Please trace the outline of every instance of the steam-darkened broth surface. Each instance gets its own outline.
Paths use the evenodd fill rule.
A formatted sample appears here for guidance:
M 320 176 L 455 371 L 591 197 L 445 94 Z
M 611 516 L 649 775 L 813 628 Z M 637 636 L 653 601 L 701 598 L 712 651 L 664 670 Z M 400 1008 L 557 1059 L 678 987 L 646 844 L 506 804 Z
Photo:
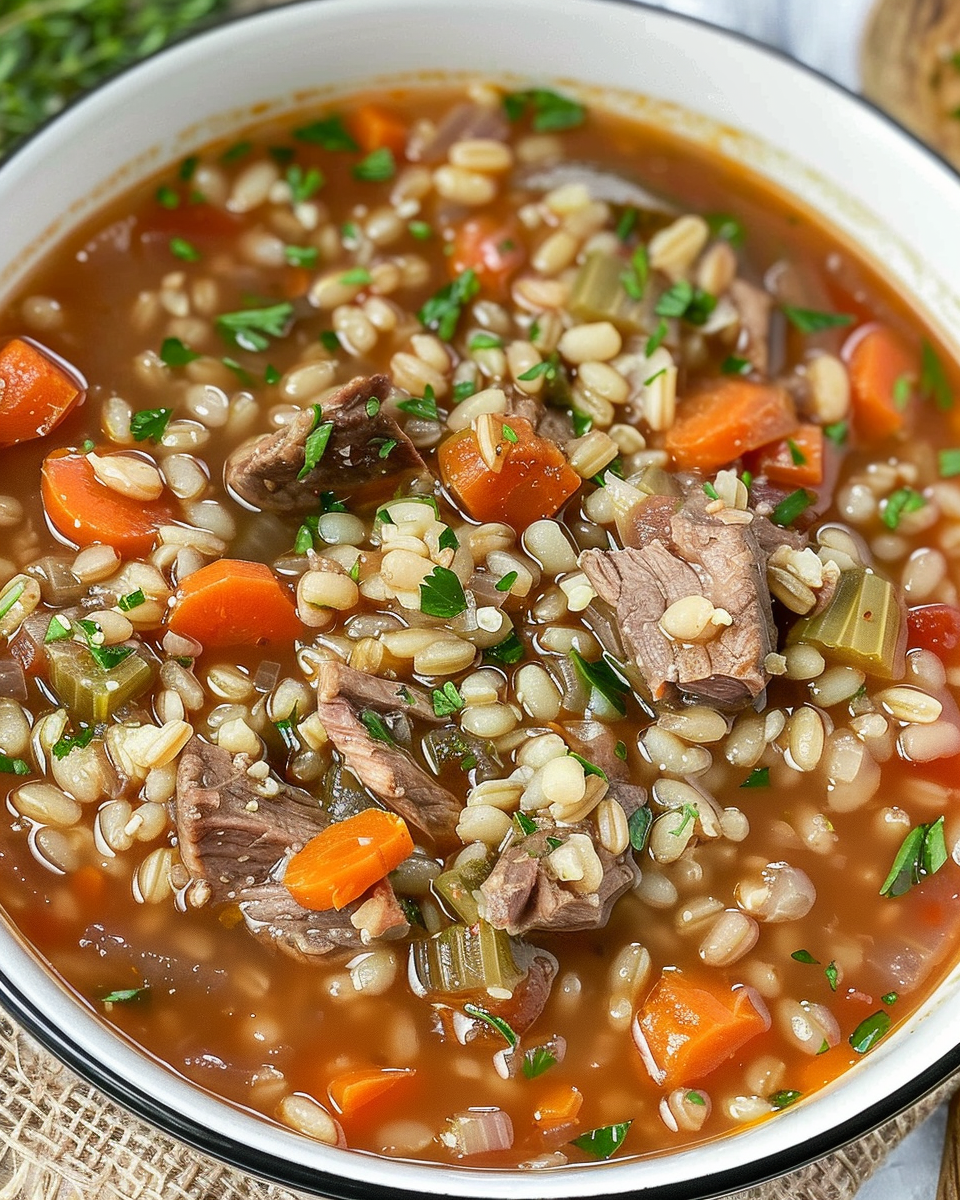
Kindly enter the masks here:
M 770 1116 L 843 1073 L 925 998 L 956 955 L 960 645 L 960 438 L 948 364 L 893 290 L 815 220 L 732 165 L 666 135 L 542 90 L 505 94 L 486 84 L 469 91 L 372 94 L 199 151 L 106 211 L 0 308 L 0 441 L 3 445 L 0 743 L 9 801 L 0 841 L 0 902 L 58 974 L 101 1015 L 189 1080 L 320 1140 L 380 1154 L 481 1166 L 550 1166 L 672 1150 Z

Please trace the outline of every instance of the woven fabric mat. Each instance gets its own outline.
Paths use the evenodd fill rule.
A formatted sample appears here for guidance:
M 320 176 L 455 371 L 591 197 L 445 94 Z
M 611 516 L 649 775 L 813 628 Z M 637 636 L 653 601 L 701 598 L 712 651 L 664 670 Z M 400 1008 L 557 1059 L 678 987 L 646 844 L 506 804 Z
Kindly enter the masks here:
M 9 1019 L 0 1015 L 0 1200 L 303 1200 L 301 1194 L 261 1181 L 196 1152 L 127 1113 L 55 1060 Z M 727 1200 L 849 1200 L 896 1144 L 960 1084 L 959 1080 L 949 1083 L 902 1116 L 831 1156 L 771 1183 L 742 1192 Z

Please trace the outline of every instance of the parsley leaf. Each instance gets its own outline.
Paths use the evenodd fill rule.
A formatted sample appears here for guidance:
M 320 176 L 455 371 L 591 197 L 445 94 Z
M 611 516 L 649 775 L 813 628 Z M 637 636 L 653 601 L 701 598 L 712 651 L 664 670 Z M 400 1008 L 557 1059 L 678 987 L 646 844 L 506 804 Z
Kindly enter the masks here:
M 100 998 L 103 1004 L 124 1003 L 143 998 L 149 991 L 149 987 L 145 985 L 140 987 L 115 990 Z
M 479 293 L 480 285 L 476 273 L 472 268 L 468 268 L 424 303 L 417 315 L 420 322 L 426 327 L 436 331 L 441 340 L 449 342 L 453 338 L 463 307 Z
M 532 110 L 532 128 L 538 132 L 558 132 L 575 128 L 583 124 L 586 118 L 586 110 L 583 105 L 548 89 L 536 88 L 506 94 L 503 101 L 506 113 L 511 123 L 519 120 L 528 110 Z
M 81 749 L 89 745 L 95 735 L 93 726 L 82 727 L 78 732 L 72 735 L 64 733 L 52 747 L 52 753 L 59 761 L 65 758 L 75 749 Z
M 677 282 L 661 294 L 654 309 L 655 314 L 662 317 L 681 318 L 694 325 L 704 325 L 717 305 L 716 297 L 683 279 Z
M 630 689 L 614 671 L 606 660 L 602 658 L 592 662 L 585 660 L 579 652 L 572 648 L 568 654 L 574 664 L 578 677 L 592 691 L 597 693 L 622 716 L 626 716 L 626 705 L 624 697 L 628 694 Z
M 745 230 L 743 224 L 735 217 L 729 214 L 717 212 L 706 215 L 705 219 L 712 235 L 716 238 L 726 241 L 735 248 L 739 248 L 743 246 L 745 239 Z
M 441 566 L 436 566 L 420 585 L 421 611 L 429 615 L 449 620 L 465 611 L 467 606 L 463 587 L 458 577 L 450 570 Z
M 180 237 L 174 237 L 170 239 L 169 248 L 172 254 L 183 261 L 192 262 L 200 260 L 202 256 L 200 252 L 188 241 Z
M 140 442 L 148 439 L 156 443 L 160 443 L 172 413 L 172 409 L 168 408 L 139 410 L 131 416 L 130 428 L 131 434 L 135 441 Z
M 629 1120 L 624 1122 L 593 1129 L 572 1140 L 571 1144 L 597 1159 L 602 1160 L 608 1159 L 622 1146 L 633 1120 Z
M 359 715 L 359 719 L 373 739 L 389 746 L 396 746 L 395 740 L 380 714 L 371 709 L 365 709 Z
M 419 241 L 424 241 L 428 240 L 432 237 L 433 233 L 432 227 L 426 221 L 418 220 L 412 220 L 408 222 L 408 230 L 413 238 Z
M 535 1046 L 524 1052 L 522 1063 L 522 1068 L 525 1078 L 532 1079 L 540 1076 L 557 1063 L 557 1059 L 547 1046 Z
M 780 1090 L 767 1097 L 770 1103 L 776 1111 L 780 1111 L 788 1107 L 793 1104 L 802 1097 L 802 1093 L 794 1090 Z
M 903 487 L 893 492 L 887 499 L 882 509 L 881 518 L 884 525 L 891 530 L 895 530 L 899 527 L 902 516 L 919 510 L 925 507 L 927 502 L 922 494 L 909 487 Z
M 850 1036 L 849 1043 L 858 1054 L 865 1054 L 887 1033 L 892 1023 L 889 1015 L 882 1011 L 878 1011 L 862 1021 Z
M 141 588 L 137 588 L 132 592 L 122 596 L 118 600 L 118 606 L 122 612 L 126 612 L 130 611 L 140 606 L 146 602 L 146 598 Z
M 164 364 L 171 367 L 182 367 L 202 357 L 198 352 L 192 350 L 180 339 L 173 337 L 167 337 L 162 343 L 159 356 Z
M 921 351 L 920 393 L 924 398 L 933 399 L 937 409 L 941 411 L 950 411 L 954 403 L 952 389 L 940 358 L 928 341 L 924 340 Z
M 525 648 L 515 631 L 511 631 L 502 641 L 484 650 L 484 661 L 491 661 L 505 665 L 512 665 L 522 660 L 525 656 Z
M 312 167 L 305 172 L 299 165 L 294 164 L 288 167 L 286 174 L 286 180 L 291 192 L 291 199 L 294 204 L 304 203 L 312 197 L 325 183 L 324 175 L 318 168 Z
M 647 340 L 644 350 L 645 357 L 650 358 L 661 345 L 668 332 L 668 326 L 665 318 L 661 317 L 657 327 L 653 334 Z
M 646 847 L 653 819 L 653 815 L 650 809 L 645 806 L 637 809 L 628 817 L 628 828 L 631 847 L 638 852 L 642 852 Z
M 816 959 L 810 952 L 804 949 L 799 949 L 791 954 L 791 958 L 801 963 L 808 965 L 820 965 L 820 960 Z
M 471 1002 L 463 1004 L 463 1010 L 467 1015 L 488 1025 L 503 1036 L 508 1045 L 512 1048 L 516 1047 L 519 1042 L 519 1037 L 505 1020 L 489 1012 L 485 1009 Z
M 324 150 L 355 152 L 361 149 L 346 127 L 342 115 L 332 114 L 293 131 L 293 136 L 299 140 L 321 146 Z
M 770 786 L 770 767 L 758 767 L 753 769 L 748 777 L 740 784 L 740 788 L 757 788 Z
M 880 896 L 900 897 L 928 876 L 938 872 L 948 859 L 944 835 L 944 817 L 940 816 L 935 822 L 915 826 L 905 837 L 895 857 L 890 870 L 880 890 Z
M 427 384 L 424 389 L 423 397 L 412 397 L 397 404 L 398 409 L 403 412 L 422 420 L 437 421 L 439 416 L 434 390 L 431 385 Z
M 753 363 L 748 359 L 733 355 L 729 355 L 723 361 L 720 369 L 722 374 L 727 375 L 747 375 L 753 370 Z
M 383 146 L 374 150 L 353 167 L 352 174 L 357 181 L 382 182 L 390 180 L 396 175 L 396 164 L 393 153 L 389 147 Z
M 0 754 L 0 773 L 9 774 L 14 774 L 18 776 L 23 776 L 31 773 L 31 769 L 26 761 L 20 758 L 11 757 L 5 754 Z
M 939 451 L 938 460 L 939 473 L 941 478 L 950 478 L 960 475 L 960 448 L 946 448 Z
M 320 253 L 316 247 L 309 246 L 287 245 L 284 248 L 284 255 L 287 262 L 291 265 L 296 267 L 311 268 L 315 267 Z
M 837 327 L 847 326 L 853 323 L 855 319 L 852 315 L 840 313 L 830 313 L 789 305 L 781 305 L 782 311 L 792 325 L 803 334 L 810 334 Z
M 464 707 L 464 702 L 456 686 L 452 681 L 448 681 L 441 689 L 434 689 L 432 693 L 432 701 L 435 714 L 439 717 L 451 715 Z
M 797 489 L 777 504 L 771 516 L 771 520 L 781 527 L 786 527 L 792 524 L 813 502 L 812 496 L 804 489 Z
M 621 273 L 620 278 L 621 285 L 630 299 L 638 302 L 642 300 L 645 292 L 649 274 L 649 260 L 646 246 L 640 245 L 632 254 L 629 266 Z
M 301 480 L 305 479 L 321 460 L 329 442 L 334 426 L 332 421 L 322 422 L 321 405 L 314 405 L 314 428 L 306 440 L 304 465 L 298 474 L 297 479 Z
M 285 336 L 294 312 L 292 303 L 286 301 L 258 309 L 254 308 L 219 315 L 216 320 L 216 326 L 226 341 L 248 351 L 256 352 L 268 349 L 270 337 L 277 338 Z
M 511 588 L 518 578 L 518 571 L 510 571 L 495 583 L 495 590 L 499 592 L 509 592 Z
M 823 431 L 825 436 L 838 447 L 844 445 L 847 440 L 849 432 L 849 427 L 847 421 L 839 421 L 824 426 Z

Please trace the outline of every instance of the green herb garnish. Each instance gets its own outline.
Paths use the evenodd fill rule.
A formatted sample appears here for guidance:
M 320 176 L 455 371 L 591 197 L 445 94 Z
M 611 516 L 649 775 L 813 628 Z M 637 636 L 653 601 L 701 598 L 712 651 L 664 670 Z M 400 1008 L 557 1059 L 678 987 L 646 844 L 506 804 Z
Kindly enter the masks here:
M 118 606 L 122 612 L 126 612 L 130 611 L 142 605 L 146 602 L 146 598 L 141 588 L 137 588 L 132 592 L 122 596 L 118 600 Z
M 855 318 L 849 314 L 824 312 L 790 305 L 782 305 L 781 308 L 790 323 L 803 334 L 810 334 L 833 328 L 847 326 L 853 323 Z
M 794 1090 L 780 1090 L 769 1096 L 768 1100 L 775 1110 L 780 1111 L 790 1106 L 802 1097 L 802 1093 Z
M 293 266 L 311 269 L 317 265 L 319 252 L 316 247 L 309 246 L 287 245 L 284 248 L 284 255 L 288 263 Z
M 338 114 L 327 116 L 293 131 L 293 136 L 299 140 L 320 146 L 327 151 L 357 152 L 360 148 L 345 126 L 343 117 Z
M 672 318 L 681 318 L 694 325 L 704 325 L 718 303 L 715 297 L 686 280 L 680 280 L 674 284 L 660 296 L 654 310 L 657 316 Z
M 589 1131 L 574 1139 L 570 1143 L 586 1153 L 599 1160 L 607 1160 L 622 1146 L 633 1120 L 629 1120 L 624 1122 L 597 1128 Z
M 644 806 L 637 809 L 628 817 L 628 828 L 631 847 L 638 852 L 642 852 L 646 847 L 653 819 L 653 815 L 650 809 Z
M 639 216 L 638 210 L 634 206 L 629 206 L 624 209 L 618 220 L 616 228 L 616 237 L 622 242 L 627 242 L 637 223 Z
M 289 302 L 283 302 L 263 308 L 243 310 L 219 315 L 216 320 L 217 329 L 227 341 L 245 350 L 256 352 L 266 350 L 269 345 L 269 338 L 279 338 L 285 336 L 293 315 L 293 305 Z
M 140 987 L 115 990 L 100 998 L 103 1004 L 124 1003 L 143 998 L 149 991 L 149 987 L 145 985 Z
M 339 283 L 346 285 L 366 285 L 371 283 L 372 279 L 371 273 L 366 268 L 360 267 L 356 267 L 348 270 L 339 277 Z
M 782 500 L 774 509 L 771 518 L 774 523 L 782 527 L 786 527 L 792 524 L 813 502 L 813 497 L 804 489 L 798 489 Z
M 179 339 L 174 337 L 167 337 L 162 343 L 159 356 L 165 365 L 172 367 L 183 367 L 201 357 L 199 353 L 192 350 Z
M 920 393 L 926 399 L 933 399 L 937 409 L 941 411 L 949 411 L 954 404 L 952 389 L 941 360 L 930 343 L 924 339 L 921 351 Z
M 531 127 L 537 132 L 560 132 L 582 125 L 586 117 L 586 110 L 583 105 L 548 89 L 537 88 L 510 93 L 504 96 L 503 102 L 506 113 L 511 122 L 518 121 L 527 111 L 532 111 Z
M 449 342 L 453 338 L 463 307 L 479 293 L 480 285 L 475 272 L 472 268 L 468 268 L 450 283 L 442 288 L 422 306 L 418 313 L 418 320 L 426 327 L 436 331 L 441 340 Z
M 743 224 L 734 216 L 724 213 L 712 213 L 706 215 L 705 219 L 712 235 L 716 238 L 726 241 L 735 248 L 739 248 L 743 246 L 745 239 L 745 230 Z
M 616 673 L 604 658 L 592 662 L 585 660 L 579 652 L 572 648 L 568 654 L 574 664 L 578 676 L 587 687 L 598 694 L 622 716 L 626 716 L 626 705 L 624 697 L 629 693 L 630 689 Z
M 791 953 L 791 958 L 801 963 L 809 965 L 820 965 L 820 960 L 816 959 L 810 952 L 804 949 L 800 949 Z
M 935 822 L 915 826 L 903 840 L 880 891 L 881 896 L 896 897 L 905 894 L 911 887 L 919 884 L 924 878 L 937 872 L 948 859 L 944 835 L 944 817 L 940 816 Z
M 946 448 L 939 451 L 938 460 L 939 473 L 941 478 L 951 478 L 960 475 L 960 448 Z
M 545 1046 L 535 1046 L 524 1052 L 522 1063 L 522 1070 L 525 1078 L 532 1079 L 540 1076 L 557 1063 L 557 1057 Z
M 439 717 L 449 716 L 463 708 L 464 702 L 456 686 L 452 681 L 448 681 L 441 689 L 434 689 L 432 693 L 432 701 L 435 714 Z
M 643 299 L 649 275 L 649 261 L 647 247 L 640 244 L 632 254 L 629 266 L 620 275 L 620 282 L 629 298 L 638 302 Z
M 522 660 L 525 655 L 525 648 L 515 631 L 511 631 L 502 641 L 484 650 L 484 660 L 496 662 L 505 665 L 512 665 Z
M 437 565 L 420 585 L 421 609 L 425 614 L 445 619 L 452 619 L 465 611 L 467 606 L 463 587 L 458 577 L 450 569 Z
M 318 168 L 312 167 L 305 171 L 298 165 L 294 164 L 288 167 L 285 178 L 291 192 L 291 199 L 294 204 L 304 203 L 312 197 L 325 183 L 324 175 Z
M 741 789 L 746 788 L 761 788 L 770 786 L 770 768 L 766 766 L 754 768 L 749 775 L 739 786 Z
M 883 1011 L 878 1011 L 861 1022 L 850 1036 L 849 1043 L 858 1054 L 865 1054 L 887 1033 L 891 1025 L 891 1017 Z
M 832 442 L 839 447 L 845 444 L 848 438 L 849 432 L 848 422 L 844 421 L 840 421 L 823 426 L 824 435 Z
M 31 769 L 29 765 L 25 760 L 8 756 L 5 754 L 0 754 L 0 773 L 21 776 L 27 775 L 31 773 Z
M 420 241 L 425 241 L 430 239 L 433 235 L 433 230 L 428 222 L 420 220 L 412 220 L 408 222 L 408 230 L 414 239 Z
M 94 736 L 94 729 L 91 725 L 82 728 L 73 735 L 64 733 L 52 747 L 52 753 L 59 761 L 65 758 L 74 750 L 83 748 L 89 745 Z
M 396 163 L 393 153 L 389 147 L 382 146 L 374 150 L 353 167 L 352 174 L 357 181 L 376 182 L 383 182 L 393 179 L 396 173 Z
M 60 641 L 72 636 L 72 626 L 68 619 L 56 613 L 51 619 L 48 625 L 44 640 L 44 644 Z
M 360 720 L 372 738 L 389 746 L 396 746 L 396 741 L 380 714 L 371 709 L 364 709 L 359 715 Z
M 485 1009 L 471 1002 L 466 1002 L 463 1006 L 463 1011 L 469 1016 L 486 1024 L 500 1034 L 511 1048 L 516 1047 L 519 1042 L 519 1037 L 505 1020 L 489 1012 Z
M 314 426 L 305 443 L 305 455 L 304 464 L 297 476 L 298 480 L 303 480 L 317 465 L 322 458 L 330 439 L 334 426 L 332 421 L 322 422 L 321 405 L 314 405 Z
M 903 487 L 893 492 L 887 499 L 882 509 L 881 518 L 884 524 L 891 530 L 895 530 L 899 527 L 902 516 L 919 510 L 925 507 L 927 502 L 922 494 L 909 487 Z
M 831 991 L 836 992 L 838 983 L 839 974 L 837 966 L 835 962 L 831 961 L 824 969 L 824 973 L 830 987 Z
M 172 415 L 172 409 L 168 408 L 140 410 L 132 415 L 130 425 L 131 436 L 138 442 L 148 440 L 158 444 L 161 440 Z
M 468 379 L 455 384 L 453 388 L 453 400 L 454 404 L 458 404 L 473 395 L 476 391 L 476 384 Z
M 501 338 L 493 334 L 481 332 L 473 335 L 470 340 L 469 345 L 470 352 L 487 349 L 497 349 L 502 348 L 503 342 Z
M 172 237 L 169 243 L 169 249 L 174 256 L 184 261 L 193 262 L 200 260 L 202 256 L 199 250 L 186 240 L 179 237 Z
M 608 782 L 608 777 L 605 771 L 600 767 L 577 753 L 572 751 L 567 751 L 568 756 L 579 762 L 583 769 L 585 776 L 593 775 L 596 776 L 605 782 Z
M 534 819 L 521 811 L 516 811 L 513 816 L 513 822 L 521 836 L 525 837 L 536 833 L 538 828 Z
M 899 998 L 898 993 L 894 991 L 890 991 L 882 996 L 881 1000 L 883 1004 L 891 1006 L 895 1004 Z
M 665 318 L 661 317 L 657 327 L 653 334 L 649 337 L 645 345 L 644 352 L 645 357 L 650 358 L 661 345 L 668 332 L 668 326 Z

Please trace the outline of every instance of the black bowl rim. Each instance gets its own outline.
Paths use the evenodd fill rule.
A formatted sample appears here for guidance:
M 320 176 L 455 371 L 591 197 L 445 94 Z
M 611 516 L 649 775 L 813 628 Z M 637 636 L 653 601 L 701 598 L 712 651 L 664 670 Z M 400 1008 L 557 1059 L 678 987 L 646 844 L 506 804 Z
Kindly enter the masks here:
M 68 1038 L 50 1015 L 0 969 L 0 1002 L 39 1043 L 84 1080 L 130 1112 L 196 1150 L 258 1178 L 332 1200 L 410 1200 L 411 1189 L 394 1188 L 319 1171 L 278 1156 L 270 1155 L 199 1125 L 157 1097 L 147 1095 Z M 936 1089 L 960 1068 L 960 1040 L 953 1049 L 888 1096 L 851 1116 L 847 1121 L 777 1153 L 754 1159 L 737 1168 L 701 1175 L 698 1180 L 644 1188 L 645 1200 L 714 1200 L 787 1174 L 830 1154 L 892 1120 Z M 878 105 L 783 50 L 700 17 L 661 8 L 644 0 L 602 0 L 628 9 L 641 10 L 672 21 L 710 29 L 716 35 L 747 46 L 813 78 L 872 114 L 960 184 L 960 174 L 951 163 Z M 70 100 L 64 107 L 15 144 L 0 162 L 1 171 L 52 125 L 116 79 L 140 68 L 143 63 L 176 51 L 183 43 L 207 36 L 225 26 L 268 19 L 276 11 L 297 6 L 302 0 L 290 0 L 267 8 L 210 19 L 176 37 L 145 60 L 135 61 L 109 74 L 94 87 Z M 591 1193 L 590 1200 L 621 1200 L 624 1192 Z M 462 1196 L 430 1190 L 435 1200 L 465 1200 Z

